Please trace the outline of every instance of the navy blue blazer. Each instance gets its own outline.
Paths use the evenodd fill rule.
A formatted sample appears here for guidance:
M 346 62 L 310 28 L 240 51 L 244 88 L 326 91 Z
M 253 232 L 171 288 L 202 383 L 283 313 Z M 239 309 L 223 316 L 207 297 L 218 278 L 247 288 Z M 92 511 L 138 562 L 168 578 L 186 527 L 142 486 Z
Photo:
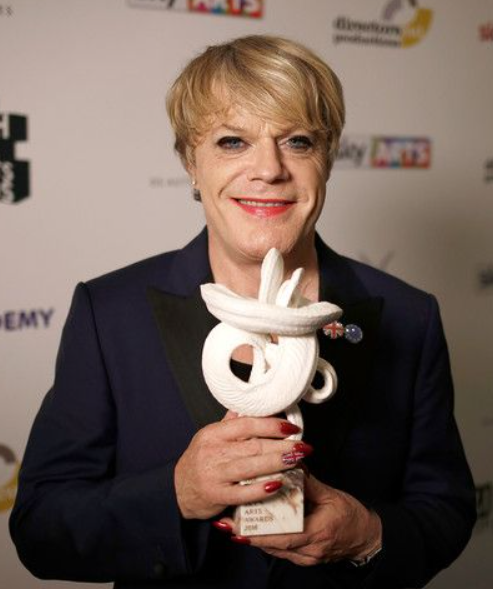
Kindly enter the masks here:
M 321 355 L 335 365 L 341 387 L 331 401 L 321 405 L 301 404 L 305 422 L 305 438 L 316 450 L 305 462 L 319 480 L 350 493 L 380 514 L 383 525 L 383 551 L 369 566 L 357 569 L 343 562 L 304 568 L 269 556 L 254 547 L 235 544 L 211 526 L 210 521 L 182 520 L 177 505 L 173 481 L 174 466 L 198 429 L 221 418 L 225 411 L 212 397 L 203 380 L 200 358 L 204 339 L 216 322 L 201 300 L 198 285 L 212 280 L 207 251 L 207 234 L 205 230 L 184 249 L 160 255 L 77 286 L 59 347 L 54 385 L 45 398 L 33 426 L 21 470 L 17 500 L 9 524 L 21 560 L 36 577 L 101 582 L 114 581 L 119 588 L 165 587 L 170 588 L 299 588 L 301 583 L 310 588 L 389 588 L 421 586 L 456 557 L 468 541 L 475 518 L 474 487 L 453 416 L 453 393 L 447 349 L 435 299 L 395 278 L 334 253 L 317 237 L 322 299 L 332 301 L 344 309 L 343 321 L 361 326 L 365 337 L 359 345 L 320 336 Z

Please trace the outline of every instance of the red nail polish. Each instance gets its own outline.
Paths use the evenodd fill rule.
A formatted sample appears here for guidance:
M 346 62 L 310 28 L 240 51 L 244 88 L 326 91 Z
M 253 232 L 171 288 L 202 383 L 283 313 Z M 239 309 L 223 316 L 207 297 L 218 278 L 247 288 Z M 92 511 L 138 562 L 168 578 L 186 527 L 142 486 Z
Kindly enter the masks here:
M 306 457 L 306 455 L 302 452 L 290 452 L 292 453 L 287 453 L 282 455 L 282 461 L 286 466 L 290 466 L 294 465 L 298 463 Z
M 311 445 L 304 442 L 299 442 L 293 445 L 293 452 L 296 453 L 300 453 L 304 454 L 305 457 L 308 456 L 313 453 L 313 448 Z
M 227 533 L 232 533 L 232 527 L 228 524 L 224 522 L 218 521 L 213 521 L 212 524 L 214 527 L 220 531 Z
M 291 466 L 296 464 L 303 456 L 301 458 L 296 455 L 292 452 L 287 452 L 289 453 L 284 453 L 281 458 L 283 463 L 288 466 Z
M 251 542 L 249 538 L 242 536 L 232 536 L 231 539 L 234 542 L 240 544 L 248 545 L 252 543 Z
M 282 481 L 278 480 L 274 481 L 272 481 L 265 484 L 264 487 L 265 492 L 270 493 L 272 493 L 280 489 L 283 485 Z
M 285 435 L 292 435 L 300 432 L 300 428 L 294 424 L 291 423 L 286 421 L 283 421 L 280 426 L 281 433 Z

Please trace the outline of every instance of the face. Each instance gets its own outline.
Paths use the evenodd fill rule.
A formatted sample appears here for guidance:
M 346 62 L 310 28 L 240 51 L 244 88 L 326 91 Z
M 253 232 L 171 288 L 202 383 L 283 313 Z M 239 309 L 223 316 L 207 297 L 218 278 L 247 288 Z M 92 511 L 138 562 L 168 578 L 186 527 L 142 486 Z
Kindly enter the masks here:
M 285 255 L 303 256 L 304 249 L 313 247 L 314 228 L 323 206 L 328 175 L 326 146 L 315 134 L 302 128 L 282 126 L 267 122 L 247 112 L 235 110 L 224 120 L 216 120 L 195 149 L 194 164 L 188 168 L 201 194 L 209 232 L 210 255 L 226 255 L 235 261 L 260 261 L 271 247 L 276 247 Z

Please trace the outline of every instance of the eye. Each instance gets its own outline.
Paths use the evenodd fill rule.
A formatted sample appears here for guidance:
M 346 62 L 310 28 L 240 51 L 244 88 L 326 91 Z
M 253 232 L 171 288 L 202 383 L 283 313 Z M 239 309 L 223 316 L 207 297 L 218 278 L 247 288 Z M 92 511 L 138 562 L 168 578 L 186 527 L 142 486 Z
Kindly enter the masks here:
M 303 152 L 311 149 L 314 145 L 313 140 L 309 137 L 305 135 L 296 135 L 291 137 L 287 140 L 287 144 L 295 151 Z
M 236 150 L 241 148 L 245 146 L 245 142 L 239 137 L 235 136 L 226 136 L 221 138 L 217 141 L 217 145 L 221 148 L 227 150 Z

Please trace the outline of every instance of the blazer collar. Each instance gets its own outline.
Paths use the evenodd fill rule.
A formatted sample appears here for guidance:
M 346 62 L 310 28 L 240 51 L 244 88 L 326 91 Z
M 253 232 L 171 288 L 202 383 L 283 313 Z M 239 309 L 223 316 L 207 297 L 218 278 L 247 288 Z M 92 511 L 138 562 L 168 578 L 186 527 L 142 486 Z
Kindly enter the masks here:
M 203 345 L 208 334 L 219 321 L 209 313 L 200 294 L 200 285 L 212 281 L 212 275 L 208 255 L 208 239 L 207 228 L 204 228 L 198 236 L 182 249 L 176 252 L 172 263 L 161 284 L 149 286 L 147 290 L 147 297 L 152 309 L 164 349 L 166 358 L 190 417 L 197 429 L 222 419 L 226 410 L 211 394 L 203 378 L 201 357 Z
M 342 445 L 353 416 L 364 393 L 370 372 L 377 339 L 382 299 L 370 297 L 366 289 L 354 272 L 348 261 L 329 248 L 317 234 L 316 243 L 320 273 L 320 300 L 328 300 L 340 306 L 344 312 L 342 319 L 344 324 L 355 323 L 363 329 L 364 337 L 361 343 L 354 345 L 344 339 L 332 340 L 319 334 L 320 353 L 334 365 L 339 378 L 339 390 L 329 402 L 321 405 L 302 404 L 302 410 L 305 417 L 305 439 L 317 447 L 323 444 L 326 452 L 314 453 L 311 466 L 323 479 L 323 465 L 319 460 L 328 461 L 327 452 L 334 456 Z M 148 287 L 148 296 L 165 350 L 166 357 L 188 412 L 197 429 L 221 419 L 226 410 L 217 402 L 208 389 L 202 374 L 201 357 L 204 342 L 209 332 L 219 322 L 208 312 L 200 294 L 199 284 L 212 281 L 207 249 L 207 232 L 205 228 L 188 246 L 176 253 L 175 258 L 164 284 Z
M 204 228 L 194 239 L 183 248 L 174 252 L 173 258 L 170 266 L 162 277 L 160 283 L 153 285 L 160 290 L 169 294 L 181 297 L 186 297 L 193 296 L 199 285 L 208 282 L 212 281 L 212 272 L 210 266 L 208 254 L 208 235 L 207 228 Z

